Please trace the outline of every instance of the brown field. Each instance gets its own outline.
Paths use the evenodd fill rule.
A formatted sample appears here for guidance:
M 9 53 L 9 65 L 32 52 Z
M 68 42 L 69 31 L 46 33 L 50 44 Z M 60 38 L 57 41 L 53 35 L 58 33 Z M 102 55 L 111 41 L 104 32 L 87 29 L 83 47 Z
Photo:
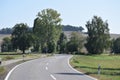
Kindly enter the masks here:
M 64 33 L 67 37 L 69 41 L 71 34 L 71 33 L 74 31 L 64 31 Z M 120 34 L 117 34 L 111 33 L 110 36 L 112 40 L 114 38 L 115 39 L 119 37 L 120 37 Z M 86 37 L 87 37 L 87 34 L 85 34 L 81 32 L 78 32 L 81 34 Z

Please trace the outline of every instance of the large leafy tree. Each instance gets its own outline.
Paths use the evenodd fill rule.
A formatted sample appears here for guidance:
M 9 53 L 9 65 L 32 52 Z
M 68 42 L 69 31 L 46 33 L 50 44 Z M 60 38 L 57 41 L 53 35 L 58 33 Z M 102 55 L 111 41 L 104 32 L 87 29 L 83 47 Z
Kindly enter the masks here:
M 116 53 L 120 53 L 120 37 L 115 40 L 113 40 L 112 52 Z
M 86 47 L 89 53 L 97 54 L 98 52 L 98 54 L 103 52 L 104 50 L 110 46 L 110 42 L 109 44 L 110 40 L 110 38 L 108 25 L 107 21 L 104 22 L 101 18 L 101 17 L 94 16 L 92 20 L 93 21 L 87 21 L 86 27 L 87 27 L 88 32 L 88 36 L 87 40 Z
M 28 24 L 21 23 L 20 24 L 16 24 L 13 28 L 12 37 L 12 41 L 14 49 L 18 49 L 22 50 L 23 54 L 24 54 L 26 49 L 28 49 L 31 45 L 31 39 L 32 41 L 31 35 L 29 31 L 29 29 L 27 25 Z
M 45 50 L 46 52 L 50 51 L 51 52 L 55 51 L 57 43 L 58 40 L 61 32 L 61 20 L 60 15 L 56 10 L 50 9 L 46 9 L 42 10 L 42 11 L 38 13 L 37 17 L 34 21 L 34 25 L 33 30 L 34 34 L 39 38 L 39 43 L 43 52 Z M 55 46 L 52 48 L 50 47 Z
M 85 39 L 79 32 L 73 32 L 71 35 L 70 41 L 67 43 L 67 51 L 73 53 L 74 52 L 78 52 L 76 53 L 80 52 L 84 45 Z

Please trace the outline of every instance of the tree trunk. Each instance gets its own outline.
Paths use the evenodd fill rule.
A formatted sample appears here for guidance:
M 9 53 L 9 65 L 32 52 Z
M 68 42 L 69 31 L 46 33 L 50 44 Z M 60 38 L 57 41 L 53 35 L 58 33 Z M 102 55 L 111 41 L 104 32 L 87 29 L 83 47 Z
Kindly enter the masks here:
M 23 54 L 25 54 L 25 50 L 23 50 Z

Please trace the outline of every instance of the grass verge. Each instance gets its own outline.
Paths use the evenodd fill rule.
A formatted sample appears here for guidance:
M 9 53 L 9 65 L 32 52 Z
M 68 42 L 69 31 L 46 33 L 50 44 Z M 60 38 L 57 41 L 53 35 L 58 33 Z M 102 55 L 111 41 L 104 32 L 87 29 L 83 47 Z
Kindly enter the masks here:
M 0 75 L 3 75 L 5 72 L 5 68 L 2 66 L 0 66 Z
M 22 59 L 23 57 L 23 55 L 21 54 L 7 54 L 3 55 L 4 54 L 0 55 L 0 57 L 2 60 L 3 61 L 11 60 L 16 59 Z M 26 54 L 25 53 L 24 58 L 37 58 L 41 57 L 41 54 Z
M 86 56 L 82 55 L 75 55 L 72 59 L 71 57 L 70 63 L 74 68 L 88 75 L 98 78 L 100 80 L 120 80 L 120 57 L 119 55 L 117 56 L 99 55 L 91 55 L 93 56 L 89 55 Z M 98 65 L 102 66 L 101 67 L 101 71 L 99 76 L 98 74 Z

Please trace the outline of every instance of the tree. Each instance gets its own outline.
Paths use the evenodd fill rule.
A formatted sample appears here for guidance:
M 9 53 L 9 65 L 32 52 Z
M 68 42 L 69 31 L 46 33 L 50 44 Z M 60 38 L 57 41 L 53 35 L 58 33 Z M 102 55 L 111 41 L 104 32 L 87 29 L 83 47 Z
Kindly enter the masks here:
M 65 34 L 63 33 L 61 33 L 58 43 L 58 45 L 60 53 L 65 53 L 66 51 L 67 38 Z
M 116 53 L 120 53 L 120 37 L 115 40 L 113 40 L 112 52 Z
M 13 28 L 12 37 L 12 41 L 14 49 L 18 49 L 22 50 L 23 54 L 24 54 L 26 49 L 27 49 L 31 46 L 31 42 L 32 38 L 31 40 L 31 35 L 29 31 L 29 29 L 27 25 L 28 24 L 21 23 L 20 24 L 16 24 Z
M 67 43 L 67 51 L 73 53 L 74 52 L 78 52 L 76 53 L 80 52 L 84 45 L 85 38 L 78 32 L 73 32 L 71 35 L 70 41 Z
M 7 37 L 6 36 L 3 40 L 2 44 L 1 45 L 1 52 L 8 52 L 13 51 L 13 46 L 11 42 L 11 38 Z
M 38 13 L 37 17 L 34 21 L 34 25 L 33 30 L 34 34 L 38 37 L 40 42 L 39 43 L 41 47 L 41 49 L 43 52 L 45 48 L 46 49 L 45 52 L 46 52 L 47 50 L 48 52 L 51 47 L 50 45 L 52 44 L 53 47 L 53 43 L 55 48 L 53 48 L 55 49 L 51 51 L 55 51 L 57 43 L 58 40 L 61 32 L 61 20 L 60 15 L 56 10 L 50 9 L 45 9 L 43 10 L 42 11 Z
M 98 52 L 98 54 L 101 53 L 110 46 L 110 38 L 108 25 L 107 21 L 104 22 L 101 18 L 101 17 L 94 16 L 92 20 L 93 21 L 88 21 L 86 25 L 88 32 L 88 36 L 86 45 L 85 45 L 89 53 L 97 54 Z

